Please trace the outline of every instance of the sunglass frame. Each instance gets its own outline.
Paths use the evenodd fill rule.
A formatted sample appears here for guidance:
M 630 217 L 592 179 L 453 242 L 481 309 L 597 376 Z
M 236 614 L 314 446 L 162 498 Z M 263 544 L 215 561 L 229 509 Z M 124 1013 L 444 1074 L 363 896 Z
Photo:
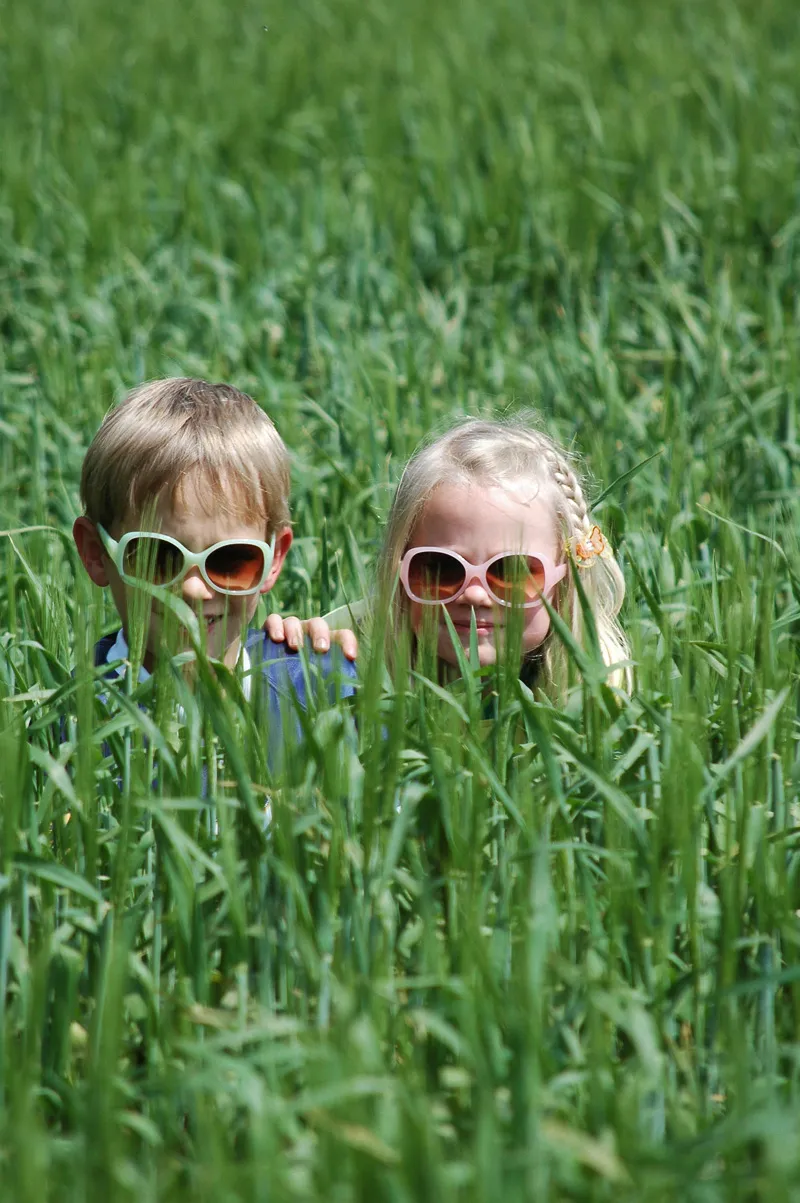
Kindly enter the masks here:
M 159 587 L 170 588 L 184 579 L 193 567 L 197 567 L 205 583 L 216 592 L 226 596 L 252 596 L 262 589 L 274 561 L 275 535 L 269 543 L 254 539 L 233 539 L 220 541 L 200 553 L 193 553 L 173 537 L 159 532 L 147 531 L 128 531 L 118 540 L 114 540 L 101 524 L 96 524 L 96 528 L 107 552 L 122 580 L 132 586 L 140 585 L 143 580 L 126 572 L 124 566 L 124 553 L 130 543 L 139 538 L 155 539 L 170 544 L 182 553 L 184 560 L 182 570 L 167 582 L 158 582 Z M 231 546 L 244 546 L 257 547 L 265 558 L 259 583 L 246 589 L 228 589 L 215 584 L 209 576 L 205 565 L 209 556 L 219 549 Z
M 557 565 L 547 556 L 539 552 L 524 552 L 506 551 L 499 553 L 480 565 L 474 564 L 450 549 L 433 546 L 419 546 L 408 549 L 401 560 L 400 571 L 400 580 L 406 593 L 411 600 L 424 605 L 451 605 L 460 598 L 476 578 L 494 602 L 503 607 L 518 605 L 527 610 L 542 606 L 542 597 L 547 597 L 567 573 L 568 567 L 566 563 Z M 502 599 L 493 592 L 488 582 L 488 572 L 492 565 L 505 558 L 516 556 L 538 559 L 544 568 L 544 584 L 538 596 L 531 601 L 518 603 Z M 448 599 L 422 598 L 412 592 L 409 578 L 411 562 L 416 554 L 432 552 L 454 558 L 464 569 L 464 584 Z

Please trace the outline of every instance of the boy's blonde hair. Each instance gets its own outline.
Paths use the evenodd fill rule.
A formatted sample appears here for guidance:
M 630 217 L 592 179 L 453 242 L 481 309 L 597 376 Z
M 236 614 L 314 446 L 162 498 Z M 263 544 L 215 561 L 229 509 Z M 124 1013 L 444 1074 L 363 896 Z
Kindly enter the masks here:
M 273 423 L 250 396 L 228 385 L 189 378 L 166 378 L 136 387 L 106 416 L 88 450 L 83 463 L 80 491 L 86 517 L 110 530 L 117 523 L 140 516 L 145 508 L 164 496 L 173 505 L 192 477 L 208 489 L 208 513 L 221 509 L 264 517 L 266 539 L 289 523 L 290 470 L 288 452 Z
M 594 526 L 579 478 L 568 453 L 524 416 L 505 420 L 465 419 L 421 449 L 409 461 L 400 480 L 388 518 L 385 538 L 378 566 L 379 596 L 393 598 L 393 620 L 388 625 L 387 654 L 394 643 L 408 603 L 403 591 L 395 587 L 401 558 L 412 543 L 414 530 L 431 495 L 442 484 L 497 486 L 531 482 L 552 503 L 564 540 L 588 537 Z M 624 577 L 613 555 L 597 557 L 588 569 L 581 571 L 581 582 L 593 613 L 602 657 L 608 666 L 629 660 L 629 644 L 616 618 L 626 594 Z M 580 642 L 583 635 L 583 616 L 571 569 L 555 591 L 551 603 Z M 559 692 L 567 681 L 567 655 L 561 640 L 551 631 L 536 654 L 542 660 L 545 682 Z M 611 684 L 631 687 L 630 669 L 620 669 L 610 675 Z

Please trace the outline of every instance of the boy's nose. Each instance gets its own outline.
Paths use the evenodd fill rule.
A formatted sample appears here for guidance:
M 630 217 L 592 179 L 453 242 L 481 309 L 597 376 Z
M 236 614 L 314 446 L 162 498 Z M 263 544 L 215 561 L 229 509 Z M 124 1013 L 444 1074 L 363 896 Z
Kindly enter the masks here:
M 198 567 L 193 567 L 182 580 L 182 594 L 185 601 L 190 602 L 204 601 L 212 599 L 215 592 L 210 588 L 201 575 Z

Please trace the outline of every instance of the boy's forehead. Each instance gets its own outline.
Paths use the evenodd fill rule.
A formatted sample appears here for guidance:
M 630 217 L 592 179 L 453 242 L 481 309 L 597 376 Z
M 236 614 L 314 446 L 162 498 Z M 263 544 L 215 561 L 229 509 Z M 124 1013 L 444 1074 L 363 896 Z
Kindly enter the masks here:
M 166 485 L 153 497 L 146 499 L 126 516 L 123 526 L 127 529 L 169 530 L 176 527 L 190 527 L 201 523 L 219 528 L 258 527 L 261 531 L 266 529 L 268 517 L 261 497 L 256 489 L 248 487 L 241 479 L 213 477 L 199 468 L 183 476 L 175 483 Z
M 260 490 L 255 482 L 250 482 L 232 474 L 219 475 L 213 474 L 198 467 L 186 474 L 168 491 L 162 492 L 161 503 L 175 514 L 215 517 L 222 513 L 235 518 L 266 518 Z

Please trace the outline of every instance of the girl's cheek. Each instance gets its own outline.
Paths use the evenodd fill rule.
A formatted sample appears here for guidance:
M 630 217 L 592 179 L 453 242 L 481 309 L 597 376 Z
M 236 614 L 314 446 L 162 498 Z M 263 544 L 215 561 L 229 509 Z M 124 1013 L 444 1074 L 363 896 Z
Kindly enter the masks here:
M 543 643 L 550 630 L 550 617 L 545 609 L 541 608 L 535 611 L 523 632 L 523 652 L 533 651 Z

